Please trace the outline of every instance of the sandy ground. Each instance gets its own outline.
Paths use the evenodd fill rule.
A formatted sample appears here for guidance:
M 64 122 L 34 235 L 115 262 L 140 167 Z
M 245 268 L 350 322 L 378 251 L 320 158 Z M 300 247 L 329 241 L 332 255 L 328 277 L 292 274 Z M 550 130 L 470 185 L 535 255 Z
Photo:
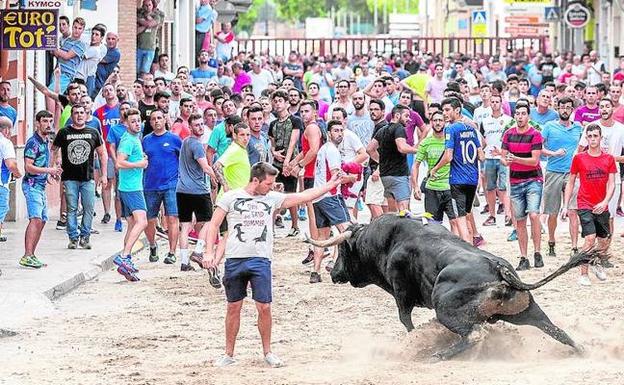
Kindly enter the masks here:
M 433 311 L 415 308 L 413 316 L 417 329 L 408 335 L 399 320 L 393 299 L 379 288 L 371 286 L 363 289 L 333 285 L 326 273 L 322 284 L 310 285 L 300 262 L 306 248 L 302 243 L 282 238 L 276 244 L 274 264 L 274 318 L 273 349 L 287 364 L 281 369 L 268 369 L 262 360 L 260 343 L 255 324 L 256 312 L 251 300 L 245 303 L 236 353 L 237 365 L 226 368 L 214 368 L 211 361 L 223 352 L 224 292 L 211 289 L 203 272 L 183 273 L 161 263 L 149 264 L 144 254 L 141 259 L 141 283 L 129 284 L 113 271 L 106 273 L 55 303 L 55 311 L 44 317 L 25 322 L 14 337 L 0 338 L 0 384 L 9 384 L 407 384 L 622 384 L 624 380 L 624 324 L 622 306 L 624 295 L 624 265 L 622 241 L 618 235 L 613 250 L 617 267 L 609 270 L 609 280 L 601 284 L 592 276 L 594 284 L 590 289 L 577 286 L 577 272 L 570 272 L 533 293 L 537 301 L 554 322 L 585 346 L 587 353 L 584 357 L 575 356 L 570 349 L 531 327 L 517 327 L 501 323 L 487 327 L 487 338 L 477 346 L 453 361 L 437 363 L 430 358 L 432 353 L 449 345 L 456 337 L 433 320 Z M 483 232 L 489 243 L 484 248 L 516 263 L 517 244 L 504 241 L 509 228 L 497 227 Z M 569 245 L 561 242 L 557 259 L 546 257 L 546 268 L 522 273 L 523 280 L 533 283 L 566 259 Z

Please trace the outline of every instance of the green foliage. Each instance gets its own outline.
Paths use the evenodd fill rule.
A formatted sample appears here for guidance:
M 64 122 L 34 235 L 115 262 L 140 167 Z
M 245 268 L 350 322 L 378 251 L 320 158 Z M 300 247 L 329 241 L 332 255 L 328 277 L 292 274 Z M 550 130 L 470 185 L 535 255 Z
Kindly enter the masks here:
M 330 1 L 324 0 L 283 0 L 278 3 L 278 13 L 279 17 L 285 20 L 293 22 L 298 21 L 303 21 L 308 17 L 323 17 L 329 14 L 330 7 L 327 6 Z
M 239 13 L 238 22 L 235 28 L 236 32 L 246 31 L 251 34 L 253 30 L 255 24 L 258 18 L 260 11 L 265 5 L 266 0 L 254 0 L 251 6 L 247 12 L 240 14 Z
M 367 4 L 369 10 L 372 15 L 374 12 L 375 3 L 377 3 L 378 14 L 381 15 L 384 8 L 384 4 L 388 3 L 387 4 L 387 9 L 388 13 L 393 13 L 396 5 L 396 9 L 397 13 L 401 13 L 418 14 L 419 10 L 419 0 L 365 0 Z

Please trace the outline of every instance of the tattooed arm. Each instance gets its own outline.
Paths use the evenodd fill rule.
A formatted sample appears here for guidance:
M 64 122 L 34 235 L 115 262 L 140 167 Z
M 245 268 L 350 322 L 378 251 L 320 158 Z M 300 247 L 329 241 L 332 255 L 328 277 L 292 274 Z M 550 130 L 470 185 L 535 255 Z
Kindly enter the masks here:
M 224 176 L 223 169 L 223 165 L 218 161 L 214 163 L 213 168 L 216 178 L 219 184 L 223 187 L 223 191 L 226 192 L 230 189 Z

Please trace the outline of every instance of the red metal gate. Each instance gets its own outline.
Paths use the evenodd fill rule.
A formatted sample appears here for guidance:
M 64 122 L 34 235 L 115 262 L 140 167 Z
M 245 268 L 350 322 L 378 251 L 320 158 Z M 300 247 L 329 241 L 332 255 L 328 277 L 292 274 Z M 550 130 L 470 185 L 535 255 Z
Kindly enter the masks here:
M 497 37 L 472 38 L 468 37 L 425 37 L 403 38 L 385 37 L 381 38 L 373 37 L 363 37 L 324 39 L 286 38 L 257 38 L 243 39 L 236 42 L 235 52 L 246 51 L 244 52 L 265 53 L 271 55 L 286 55 L 292 50 L 306 55 L 311 54 L 322 56 L 341 54 L 352 56 L 356 54 L 366 54 L 371 50 L 376 53 L 398 53 L 406 50 L 416 52 L 429 52 L 445 54 L 456 52 L 473 55 L 479 54 L 490 55 L 499 53 L 503 54 L 519 50 L 544 53 L 549 51 L 547 44 L 548 36 L 524 36 L 515 38 Z

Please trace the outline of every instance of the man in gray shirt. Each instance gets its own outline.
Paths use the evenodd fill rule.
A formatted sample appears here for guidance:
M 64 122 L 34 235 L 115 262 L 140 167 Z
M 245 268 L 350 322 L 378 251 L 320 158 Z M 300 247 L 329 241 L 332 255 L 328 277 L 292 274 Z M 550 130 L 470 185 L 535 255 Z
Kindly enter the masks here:
M 210 179 L 216 180 L 214 172 L 208 163 L 205 150 L 200 140 L 204 132 L 204 122 L 201 114 L 192 114 L 189 119 L 191 135 L 182 142 L 179 159 L 179 174 L 176 189 L 176 198 L 181 229 L 179 242 L 182 271 L 191 271 L 195 269 L 190 265 L 188 249 L 188 234 L 192 227 L 193 213 L 198 224 L 202 226 L 196 248 L 199 253 L 203 253 L 205 244 L 203 240 L 206 236 L 207 225 L 212 217 L 212 205 L 210 193 Z M 206 174 L 210 176 L 209 180 Z

